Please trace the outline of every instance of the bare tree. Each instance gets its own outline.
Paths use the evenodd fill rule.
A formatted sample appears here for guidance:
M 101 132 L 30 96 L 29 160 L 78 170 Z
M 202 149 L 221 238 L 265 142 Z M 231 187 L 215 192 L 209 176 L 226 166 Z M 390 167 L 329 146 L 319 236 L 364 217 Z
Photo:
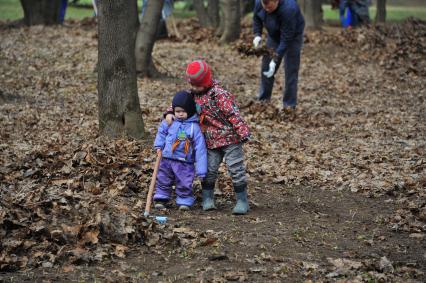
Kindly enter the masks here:
M 380 22 L 383 23 L 386 21 L 386 0 L 377 0 L 377 8 L 375 21 L 378 23 Z
M 60 24 L 59 15 L 61 5 L 61 1 L 57 0 L 20 0 L 24 13 L 24 23 L 29 26 L 34 25 L 42 24 L 43 25 L 47 25 Z
M 224 3 L 225 4 L 224 9 L 224 30 L 220 41 L 224 43 L 228 43 L 234 41 L 238 39 L 240 35 L 241 27 L 240 20 L 241 22 L 240 5 L 240 0 L 225 0 Z
M 306 22 L 306 26 L 312 28 L 320 28 L 320 27 L 322 23 L 322 9 L 321 2 L 323 1 L 317 0 L 299 0 L 299 4 L 304 15 Z
M 141 24 L 137 33 L 135 50 L 136 62 L 136 68 L 138 72 L 141 76 L 148 77 L 157 77 L 161 76 L 161 75 L 156 68 L 153 62 L 152 55 L 153 48 L 155 43 L 158 25 L 161 17 L 161 12 L 163 5 L 164 0 L 149 0 L 147 4 Z
M 207 7 L 205 6 L 204 1 L 205 0 L 194 0 L 193 2 L 194 8 L 196 12 L 201 26 L 204 27 L 218 28 L 219 26 L 220 20 L 219 11 L 220 9 L 219 4 L 219 0 L 208 0 Z
M 99 120 L 99 129 L 101 134 L 111 137 L 128 136 L 135 138 L 140 138 L 145 137 L 144 124 L 140 107 L 137 89 L 135 58 L 135 30 L 138 24 L 136 0 L 131 1 L 125 0 L 103 0 L 98 2 L 98 98 Z

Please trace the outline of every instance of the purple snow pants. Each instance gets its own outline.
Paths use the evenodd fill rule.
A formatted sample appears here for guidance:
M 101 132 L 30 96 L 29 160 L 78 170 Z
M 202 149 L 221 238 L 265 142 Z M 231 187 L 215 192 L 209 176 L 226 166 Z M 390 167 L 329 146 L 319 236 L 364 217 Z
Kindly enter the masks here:
M 163 158 L 160 163 L 157 177 L 156 190 L 153 199 L 156 201 L 168 201 L 171 199 L 172 187 L 174 184 L 176 188 L 176 203 L 179 207 L 181 205 L 192 206 L 195 201 L 192 186 L 195 175 L 195 169 L 194 164 L 187 163 L 171 159 Z

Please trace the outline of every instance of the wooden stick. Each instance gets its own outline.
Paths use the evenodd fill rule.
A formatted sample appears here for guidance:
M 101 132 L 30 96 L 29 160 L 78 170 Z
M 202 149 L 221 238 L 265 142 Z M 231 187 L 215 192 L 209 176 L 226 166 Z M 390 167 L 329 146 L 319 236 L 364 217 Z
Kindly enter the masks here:
M 144 215 L 145 217 L 149 216 L 151 208 L 152 201 L 152 197 L 156 182 L 156 180 L 160 163 L 160 162 L 162 158 L 162 151 L 158 149 L 156 161 L 154 167 L 154 171 L 152 176 L 150 185 L 147 197 L 146 205 Z

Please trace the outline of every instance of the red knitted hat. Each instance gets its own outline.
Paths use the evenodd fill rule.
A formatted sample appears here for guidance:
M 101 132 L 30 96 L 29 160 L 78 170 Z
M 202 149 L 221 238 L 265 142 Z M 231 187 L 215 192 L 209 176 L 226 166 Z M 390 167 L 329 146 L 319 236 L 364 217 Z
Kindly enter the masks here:
M 189 83 L 190 83 L 195 86 L 210 87 L 212 84 L 212 80 L 211 69 L 209 65 L 204 61 L 200 60 L 196 60 L 187 65 L 186 74 Z

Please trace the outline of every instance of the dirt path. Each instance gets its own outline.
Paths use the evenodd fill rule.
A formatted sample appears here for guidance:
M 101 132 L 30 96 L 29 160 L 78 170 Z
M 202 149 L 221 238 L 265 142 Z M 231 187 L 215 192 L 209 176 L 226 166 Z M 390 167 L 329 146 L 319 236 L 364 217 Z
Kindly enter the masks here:
M 268 188 L 264 187 L 252 193 L 252 197 L 258 204 L 247 217 L 230 216 L 232 202 L 223 203 L 217 212 L 185 215 L 171 221 L 172 225 L 181 225 L 202 233 L 210 233 L 217 236 L 218 241 L 208 247 L 198 247 L 181 258 L 177 255 L 169 262 L 156 267 L 155 262 L 143 261 L 149 266 L 148 270 L 162 271 L 165 282 L 178 274 L 182 282 L 188 281 L 184 269 L 193 271 L 195 281 L 201 280 L 221 282 L 232 277 L 244 278 L 251 282 L 261 282 L 270 281 L 281 282 L 286 279 L 295 282 L 309 279 L 318 280 L 319 278 L 350 277 L 357 273 L 380 273 L 379 259 L 386 256 L 396 268 L 409 265 L 424 266 L 425 262 L 423 255 L 425 244 L 391 231 L 383 224 L 385 219 L 390 217 L 392 209 L 384 204 L 382 199 L 371 200 L 345 193 L 333 193 L 312 188 L 303 187 L 290 189 L 285 187 L 274 186 Z M 343 258 L 354 262 L 341 263 L 339 270 L 332 263 Z
M 334 37 L 337 32 L 309 33 L 303 56 L 300 79 L 300 100 L 296 121 L 290 121 L 279 112 L 283 79 L 280 69 L 271 104 L 253 104 L 241 111 L 252 129 L 253 138 L 246 150 L 252 208 L 248 216 L 232 216 L 233 195 L 224 169 L 217 190 L 218 211 L 202 212 L 199 207 L 185 214 L 173 208 L 165 212 L 170 217 L 166 226 L 146 223 L 140 214 L 151 172 L 152 159 L 151 144 L 124 140 L 104 141 L 97 137 L 96 92 L 96 75 L 92 72 L 96 62 L 96 36 L 91 25 L 66 27 L 2 30 L 0 92 L 1 158 L 0 173 L 1 187 L 0 234 L 2 238 L 1 268 L 12 272 L 0 273 L 0 280 L 6 282 L 62 281 L 81 282 L 105 281 L 120 282 L 224 282 L 228 281 L 269 282 L 420 282 L 426 281 L 426 243 L 425 159 L 426 149 L 424 78 L 414 65 L 399 65 L 387 57 L 371 56 L 379 51 L 364 33 Z M 218 76 L 243 105 L 257 93 L 259 58 L 244 58 L 231 48 L 208 43 L 160 41 L 156 44 L 155 55 L 160 69 L 180 78 L 187 59 L 202 57 L 211 63 Z M 153 81 L 139 78 L 138 89 L 147 129 L 153 136 L 161 113 L 167 107 L 173 94 L 187 85 L 181 80 Z M 66 30 L 68 37 L 52 47 L 51 42 L 61 37 Z M 111 222 L 119 228 L 107 232 Z M 347 49 L 347 39 L 355 45 Z M 114 233 L 126 229 L 128 234 Z
M 168 225 L 180 230 L 184 236 L 159 249 L 155 247 L 133 247 L 126 259 L 103 262 L 92 266 L 73 266 L 71 270 L 60 268 L 57 273 L 47 269 L 30 270 L 23 273 L 19 273 L 2 275 L 4 282 L 17 282 L 47 279 L 54 281 L 87 282 L 102 281 L 167 282 L 222 282 L 243 280 L 247 282 L 281 282 L 285 281 L 298 282 L 309 280 L 318 281 L 331 281 L 349 279 L 353 282 L 362 282 L 379 278 L 396 282 L 407 282 L 408 278 L 413 278 L 412 282 L 421 282 L 426 261 L 424 255 L 426 246 L 424 242 L 413 239 L 400 232 L 389 229 L 387 220 L 395 209 L 394 205 L 387 205 L 382 198 L 371 199 L 349 193 L 325 191 L 307 187 L 291 188 L 283 186 L 261 187 L 252 192 L 251 196 L 256 202 L 248 216 L 233 216 L 230 212 L 234 203 L 227 199 L 219 198 L 219 210 L 211 212 L 202 212 L 199 207 L 188 213 L 181 213 L 175 208 L 156 213 L 169 215 Z M 196 234 L 207 235 L 206 240 L 201 242 L 193 241 Z

